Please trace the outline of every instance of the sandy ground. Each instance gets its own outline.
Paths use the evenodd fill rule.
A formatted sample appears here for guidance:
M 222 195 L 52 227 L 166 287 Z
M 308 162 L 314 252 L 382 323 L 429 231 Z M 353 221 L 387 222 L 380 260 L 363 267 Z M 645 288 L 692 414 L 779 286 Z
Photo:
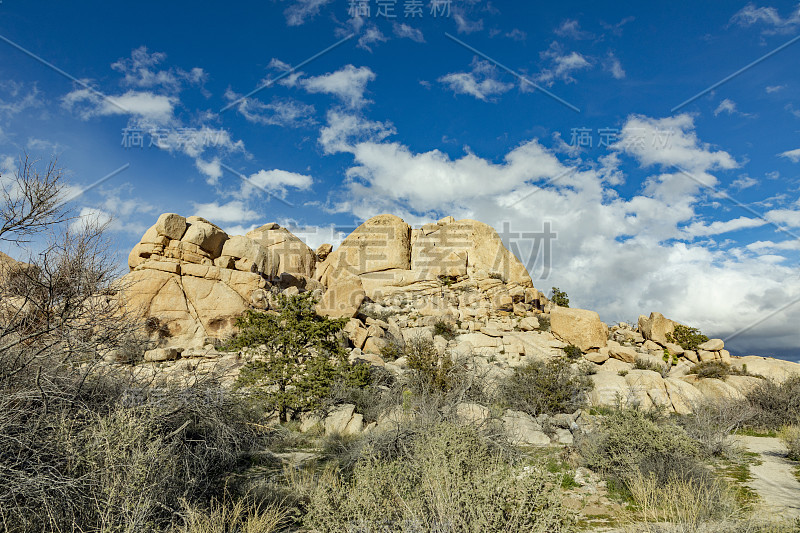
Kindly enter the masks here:
M 750 451 L 761 455 L 762 464 L 749 467 L 753 478 L 748 485 L 760 495 L 767 510 L 783 517 L 800 517 L 800 483 L 793 473 L 797 465 L 786 458 L 787 450 L 783 443 L 777 438 L 739 436 L 739 441 Z

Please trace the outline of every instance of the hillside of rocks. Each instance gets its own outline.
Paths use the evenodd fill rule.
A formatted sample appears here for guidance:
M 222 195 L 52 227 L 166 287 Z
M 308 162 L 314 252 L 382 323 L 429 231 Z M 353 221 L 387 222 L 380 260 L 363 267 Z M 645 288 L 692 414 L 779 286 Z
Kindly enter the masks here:
M 234 332 L 235 318 L 248 308 L 270 312 L 277 294 L 315 293 L 318 314 L 349 319 L 346 328 L 351 360 L 362 360 L 401 375 L 405 370 L 404 357 L 392 360 L 391 353 L 400 353 L 405 343 L 418 338 L 430 339 L 440 351 L 465 359 L 477 373 L 500 379 L 528 361 L 566 356 L 564 349 L 571 345 L 580 349 L 580 364 L 588 365 L 595 387 L 590 400 L 594 405 L 631 404 L 664 406 L 668 411 L 686 413 L 700 397 L 739 398 L 764 376 L 780 381 L 800 370 L 800 365 L 772 358 L 731 356 L 720 339 L 711 339 L 692 352 L 667 341 L 677 323 L 656 312 L 641 316 L 636 324 L 606 325 L 595 311 L 554 306 L 534 285 L 522 263 L 504 247 L 495 229 L 478 221 L 444 218 L 416 229 L 394 215 L 379 215 L 361 224 L 335 249 L 327 243 L 314 251 L 289 231 L 272 222 L 243 235 L 227 235 L 221 228 L 202 218 L 163 213 L 132 250 L 127 263 L 131 271 L 119 281 L 125 308 L 148 322 L 151 339 L 157 347 L 145 353 L 146 362 L 194 371 L 226 361 L 235 374 L 243 355 L 219 352 L 214 347 Z M 699 378 L 688 371 L 695 363 L 717 359 L 747 372 L 722 379 Z

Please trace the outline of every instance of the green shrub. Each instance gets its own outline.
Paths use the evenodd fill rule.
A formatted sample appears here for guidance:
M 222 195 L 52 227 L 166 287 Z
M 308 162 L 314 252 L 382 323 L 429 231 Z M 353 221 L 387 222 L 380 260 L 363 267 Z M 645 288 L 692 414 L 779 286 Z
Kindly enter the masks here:
M 545 314 L 538 314 L 537 317 L 539 324 L 538 330 L 544 332 L 549 332 L 551 328 L 551 323 L 550 316 Z
M 288 420 L 302 412 L 318 408 L 335 381 L 342 380 L 358 385 L 365 385 L 368 374 L 363 364 L 349 365 L 347 356 L 338 336 L 347 320 L 343 319 L 334 320 L 316 314 L 314 307 L 315 303 L 309 292 L 290 297 L 278 295 L 279 313 L 266 313 L 248 310 L 236 322 L 239 331 L 226 346 L 228 350 L 247 348 L 254 350 L 259 357 L 242 368 L 236 383 L 238 387 L 246 387 L 259 399 L 266 410 L 277 414 L 281 420 Z
M 484 441 L 473 427 L 443 423 L 415 436 L 405 445 L 403 454 L 393 458 L 384 458 L 365 452 L 348 478 L 330 469 L 324 473 L 310 492 L 304 525 L 320 533 L 338 533 L 344 531 L 426 532 L 457 531 L 505 532 L 518 533 L 533 531 L 560 533 L 574 530 L 572 515 L 561 506 L 558 488 L 541 464 L 524 467 L 510 464 Z
M 800 461 L 800 426 L 785 426 L 780 433 L 780 437 L 786 445 L 788 449 L 788 458 L 795 461 Z
M 662 375 L 666 374 L 669 370 L 666 366 L 650 360 L 640 357 L 636 357 L 634 364 L 634 369 L 655 371 Z
M 563 348 L 564 352 L 568 360 L 576 360 L 581 358 L 583 354 L 582 350 L 578 347 L 574 345 L 570 344 Z
M 800 375 L 795 374 L 791 376 L 782 383 L 778 383 L 772 380 L 764 380 L 756 387 L 746 394 L 747 400 L 754 413 L 751 423 L 754 427 L 777 430 L 786 425 L 800 425 Z
M 500 390 L 501 401 L 512 409 L 522 411 L 534 416 L 542 414 L 571 413 L 585 405 L 588 392 L 593 389 L 593 381 L 579 370 L 573 369 L 567 360 L 560 358 L 556 358 L 546 362 L 534 361 L 524 366 L 515 368 L 513 374 L 504 380 Z
M 715 360 L 705 361 L 692 366 L 688 373 L 691 374 L 696 374 L 700 378 L 714 378 L 723 380 L 733 373 L 730 365 L 724 362 Z
M 635 476 L 641 475 L 647 478 L 653 475 L 660 482 L 666 483 L 674 478 L 689 479 L 705 479 L 705 471 L 699 461 L 700 451 L 698 445 L 688 435 L 685 430 L 668 420 L 663 420 L 643 411 L 631 409 L 622 409 L 612 411 L 602 419 L 600 428 L 589 436 L 579 440 L 578 447 L 584 462 L 587 467 L 626 484 Z
M 448 379 L 450 373 L 455 365 L 448 353 L 440 354 L 435 347 L 433 341 L 421 338 L 410 340 L 406 345 L 405 355 L 407 359 L 407 364 L 423 387 L 429 386 L 435 390 L 447 391 L 452 385 Z
M 681 324 L 675 324 L 674 333 L 667 333 L 666 337 L 668 341 L 679 345 L 685 350 L 697 351 L 699 345 L 709 340 L 709 338 L 701 333 L 699 329 L 693 327 L 689 327 Z
M 434 325 L 434 335 L 439 335 L 443 337 L 449 341 L 455 338 L 456 334 L 455 329 L 452 324 L 444 321 L 438 320 Z
M 552 287 L 550 301 L 556 305 L 563 307 L 569 307 L 569 299 L 567 293 L 563 291 L 556 287 Z

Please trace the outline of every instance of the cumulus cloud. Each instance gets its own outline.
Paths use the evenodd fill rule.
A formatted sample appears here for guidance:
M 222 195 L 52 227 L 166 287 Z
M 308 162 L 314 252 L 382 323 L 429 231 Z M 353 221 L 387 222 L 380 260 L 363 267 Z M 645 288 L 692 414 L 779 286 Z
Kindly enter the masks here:
M 712 183 L 720 180 L 711 174 L 738 167 L 731 155 L 698 139 L 691 115 L 657 118 L 633 115 L 622 126 L 622 142 L 612 150 L 613 159 L 632 158 L 649 174 L 641 190 L 629 198 L 619 197 L 606 175 L 618 167 L 616 161 L 561 161 L 558 154 L 534 139 L 520 144 L 504 154 L 485 157 L 469 152 L 454 158 L 438 150 L 417 152 L 399 142 L 363 141 L 349 146 L 354 158 L 343 190 L 335 196 L 331 209 L 364 218 L 387 212 L 398 213 L 412 223 L 428 222 L 444 215 L 476 219 L 493 225 L 529 269 L 537 287 L 566 286 L 576 307 L 596 309 L 606 321 L 635 320 L 638 314 L 660 311 L 669 317 L 698 327 L 708 334 L 723 337 L 749 325 L 754 318 L 765 316 L 800 294 L 800 281 L 780 250 L 794 245 L 777 243 L 767 256 L 752 247 L 720 245 L 713 237 L 767 225 L 763 220 L 747 215 L 724 220 L 706 220 L 698 211 L 703 188 L 681 173 L 668 171 L 676 164 Z M 767 353 L 771 347 L 796 345 L 800 305 L 770 319 L 761 327 L 728 343 L 733 350 Z M 522 236 L 541 232 L 546 222 L 557 235 L 547 246 L 534 246 L 533 239 Z M 773 218 L 800 224 L 800 212 L 771 212 Z M 664 145 L 662 130 L 671 130 L 671 144 Z
M 302 79 L 299 82 L 305 90 L 311 93 L 323 93 L 332 95 L 340 99 L 347 106 L 353 108 L 360 108 L 370 101 L 364 98 L 367 84 L 375 79 L 375 73 L 367 67 L 355 67 L 350 64 L 337 71 L 319 76 Z
M 551 67 L 542 70 L 536 77 L 537 81 L 551 86 L 555 80 L 559 79 L 567 83 L 574 83 L 576 80 L 572 77 L 572 73 L 581 70 L 591 67 L 591 63 L 582 55 L 575 51 L 568 53 L 564 51 L 562 46 L 554 41 L 547 50 L 540 53 L 541 58 L 549 62 Z
M 166 59 L 166 54 L 159 52 L 150 53 L 145 45 L 133 50 L 130 58 L 122 58 L 112 64 L 111 68 L 124 76 L 122 81 L 124 85 L 146 88 L 160 87 L 175 92 L 180 91 L 185 84 L 196 85 L 202 85 L 207 79 L 207 75 L 202 68 L 196 67 L 187 71 L 174 67 L 164 70 L 155 68 Z
M 168 123 L 173 119 L 173 113 L 178 100 L 172 96 L 156 94 L 149 91 L 136 91 L 132 90 L 120 95 L 106 96 L 86 88 L 72 90 L 62 98 L 62 104 L 64 108 L 79 115 L 82 120 L 88 120 L 95 117 L 118 115 L 125 115 L 147 119 L 160 125 Z
M 372 51 L 370 45 L 377 43 L 389 41 L 388 39 L 373 23 L 372 25 L 367 26 L 363 33 L 358 39 L 357 46 L 368 51 Z
M 261 170 L 251 175 L 243 182 L 239 195 L 245 199 L 265 193 L 284 198 L 287 193 L 287 188 L 292 188 L 298 190 L 309 190 L 313 182 L 313 178 L 307 175 L 277 169 L 271 170 Z
M 462 72 L 450 73 L 439 78 L 438 81 L 446 86 L 456 94 L 464 94 L 472 96 L 480 100 L 487 101 L 491 96 L 502 94 L 513 88 L 514 84 L 501 82 L 497 78 L 497 71 L 496 67 L 487 61 L 480 60 L 476 58 L 472 63 L 472 72 Z
M 224 204 L 220 204 L 216 202 L 206 203 L 193 203 L 194 211 L 196 215 L 221 224 L 249 222 L 259 218 L 259 214 L 248 208 L 242 200 L 234 200 Z
M 573 19 L 566 19 L 553 32 L 562 37 L 567 37 L 580 40 L 593 38 L 593 35 L 589 32 L 584 31 L 580 29 L 580 25 L 578 21 Z
M 319 143 L 326 154 L 342 152 L 352 152 L 354 145 L 364 142 L 379 142 L 396 133 L 394 126 L 389 122 L 371 121 L 359 115 L 334 109 L 327 112 L 327 123 L 320 131 Z
M 800 148 L 779 153 L 779 156 L 789 159 L 793 162 L 800 162 Z
M 403 23 L 394 23 L 393 26 L 393 30 L 396 36 L 403 38 L 407 38 L 419 43 L 425 42 L 424 36 L 422 31 L 407 24 Z

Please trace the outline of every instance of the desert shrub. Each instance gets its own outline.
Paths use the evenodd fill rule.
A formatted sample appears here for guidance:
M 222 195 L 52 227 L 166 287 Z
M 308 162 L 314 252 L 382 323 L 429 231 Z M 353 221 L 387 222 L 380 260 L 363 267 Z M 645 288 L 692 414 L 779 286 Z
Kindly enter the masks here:
M 583 354 L 582 350 L 578 347 L 574 345 L 570 344 L 563 348 L 564 352 L 568 360 L 576 360 L 581 358 Z
M 366 423 L 374 422 L 384 410 L 395 402 L 396 394 L 394 390 L 397 386 L 395 377 L 389 371 L 377 366 L 365 367 L 369 375 L 359 381 L 369 383 L 365 386 L 350 380 L 338 379 L 330 386 L 328 394 L 322 403 L 321 410 L 326 411 L 337 405 L 346 404 L 355 404 L 355 411 L 362 414 Z
M 569 299 L 567 293 L 563 291 L 556 287 L 552 287 L 550 301 L 556 305 L 563 307 L 569 307 Z
M 629 479 L 628 486 L 634 505 L 625 518 L 630 525 L 630 531 L 650 533 L 663 533 L 667 531 L 692 533 L 707 532 L 722 532 L 739 531 L 732 523 L 737 523 L 747 515 L 737 501 L 735 491 L 721 480 L 710 479 L 706 482 L 699 482 L 695 479 L 671 475 L 665 482 L 652 475 L 647 476 L 637 472 Z M 741 531 L 757 531 L 746 526 Z M 671 524 L 668 530 L 663 524 Z
M 700 378 L 713 378 L 725 380 L 732 372 L 732 367 L 728 364 L 724 362 L 715 360 L 705 361 L 692 366 L 688 373 L 691 374 L 696 374 Z
M 359 460 L 349 477 L 330 470 L 324 472 L 310 492 L 305 525 L 321 533 L 353 530 L 397 532 L 406 531 L 432 532 L 441 531 L 522 532 L 561 532 L 574 530 L 572 516 L 561 506 L 557 487 L 542 465 L 527 466 L 510 464 L 484 441 L 473 427 L 443 423 L 410 438 L 401 455 L 388 459 L 367 453 Z
M 800 426 L 785 426 L 780 432 L 780 438 L 786 445 L 789 451 L 788 456 L 791 460 L 800 461 Z
M 112 375 L 89 374 L 77 375 L 68 369 L 51 368 L 47 374 L 40 372 L 31 382 L 17 383 L 15 390 L 4 390 L 0 398 L 0 518 L 6 531 L 159 531 L 171 524 L 183 500 L 200 505 L 220 492 L 228 475 L 244 468 L 253 449 L 268 445 L 269 435 L 256 430 L 255 416 L 238 396 L 223 394 L 217 385 L 211 381 L 180 389 L 156 389 Z
M 685 430 L 669 420 L 656 418 L 653 414 L 635 409 L 620 409 L 609 412 L 602 420 L 600 428 L 590 436 L 579 440 L 578 448 L 586 466 L 628 486 L 639 474 L 647 478 L 653 475 L 660 484 L 675 479 L 692 479 L 699 483 L 705 482 L 708 476 L 699 461 L 700 449 L 696 442 L 687 434 Z
M 674 333 L 667 333 L 667 341 L 680 345 L 683 349 L 695 351 L 698 349 L 699 345 L 709 340 L 709 338 L 701 333 L 699 329 L 679 324 L 675 324 Z
M 447 275 L 439 275 L 438 278 L 441 284 L 445 286 L 451 286 L 457 282 L 458 281 L 458 277 L 457 276 Z
M 225 347 L 229 350 L 248 348 L 254 349 L 258 357 L 243 367 L 237 380 L 237 387 L 246 387 L 253 395 L 258 397 L 266 411 L 278 414 L 281 420 L 288 420 L 303 412 L 318 408 L 335 381 L 342 380 L 358 385 L 367 385 L 368 372 L 363 364 L 350 365 L 338 336 L 345 323 L 344 319 L 335 320 L 316 314 L 312 293 L 303 293 L 290 297 L 278 295 L 279 313 L 266 313 L 249 310 L 237 319 L 238 332 Z
M 777 430 L 786 425 L 800 425 L 800 375 L 795 374 L 781 383 L 770 380 L 764 380 L 757 386 L 746 394 L 748 403 L 754 411 L 751 425 L 761 428 Z
M 395 340 L 393 339 L 387 342 L 380 350 L 380 354 L 383 360 L 391 362 L 396 360 L 404 355 L 404 346 Z
M 183 520 L 183 524 L 174 528 L 170 533 L 270 533 L 284 530 L 282 526 L 288 522 L 287 518 L 288 513 L 287 509 L 277 503 L 265 504 L 245 498 L 235 499 L 228 497 L 221 500 L 213 499 L 208 506 L 201 506 L 184 501 L 180 514 Z
M 691 405 L 691 414 L 680 417 L 679 422 L 689 435 L 698 443 L 703 454 L 707 456 L 730 456 L 735 449 L 731 437 L 736 431 L 746 425 L 753 415 L 753 411 L 745 404 L 727 399 L 723 400 L 712 400 L 704 399 Z
M 567 360 L 560 358 L 556 358 L 546 362 L 534 361 L 524 366 L 515 368 L 513 374 L 505 379 L 500 389 L 500 400 L 511 409 L 522 411 L 534 416 L 541 414 L 571 413 L 585 405 L 588 393 L 593 387 L 593 381 L 578 369 L 573 369 Z
M 649 370 L 657 372 L 662 375 L 666 375 L 669 371 L 669 368 L 665 365 L 640 357 L 636 357 L 634 364 L 634 369 L 645 370 Z
M 427 339 L 419 338 L 410 340 L 406 345 L 405 355 L 407 359 L 407 364 L 417 381 L 419 386 L 445 391 L 452 387 L 449 377 L 454 365 L 449 353 L 440 354 L 435 347 L 433 341 Z
M 544 332 L 550 332 L 551 323 L 549 315 L 543 314 L 539 314 L 537 317 L 539 324 L 538 330 Z
M 439 320 L 434 325 L 434 335 L 439 335 L 443 337 L 448 340 L 454 339 L 456 335 L 455 329 L 452 324 Z

